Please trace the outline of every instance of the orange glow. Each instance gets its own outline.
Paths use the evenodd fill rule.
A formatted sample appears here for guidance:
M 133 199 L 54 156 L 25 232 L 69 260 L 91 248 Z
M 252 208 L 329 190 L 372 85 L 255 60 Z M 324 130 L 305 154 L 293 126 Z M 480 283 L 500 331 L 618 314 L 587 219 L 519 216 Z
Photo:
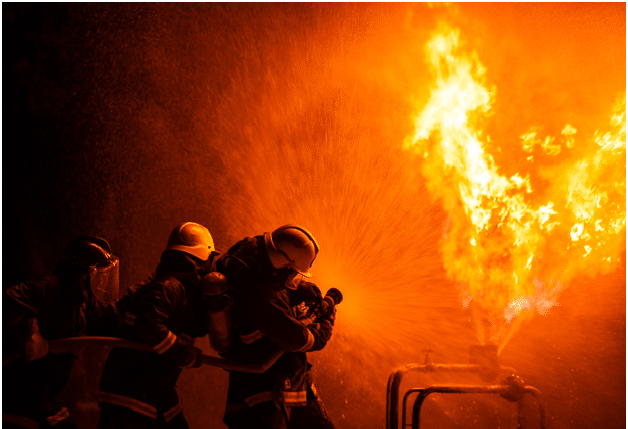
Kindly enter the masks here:
M 444 26 L 425 46 L 434 79 L 431 98 L 416 114 L 414 134 L 406 139 L 405 146 L 423 157 L 422 172 L 432 195 L 441 201 L 449 217 L 448 228 L 441 241 L 442 258 L 449 277 L 462 284 L 465 308 L 472 301 L 487 313 L 492 325 L 487 340 L 504 346 L 512 334 L 513 321 L 535 310 L 544 316 L 556 304 L 559 294 L 576 275 L 593 275 L 609 272 L 616 268 L 625 245 L 625 94 L 620 95 L 613 109 L 608 129 L 597 131 L 591 141 L 583 141 L 573 126 L 566 123 L 559 137 L 541 135 L 538 127 L 532 126 L 520 138 L 520 146 L 497 144 L 483 130 L 498 92 L 486 82 L 486 70 L 477 55 L 462 43 L 459 31 Z M 525 168 L 507 176 L 495 161 L 494 154 L 501 150 L 511 157 L 525 157 Z M 486 339 L 486 333 L 478 332 L 479 340 Z

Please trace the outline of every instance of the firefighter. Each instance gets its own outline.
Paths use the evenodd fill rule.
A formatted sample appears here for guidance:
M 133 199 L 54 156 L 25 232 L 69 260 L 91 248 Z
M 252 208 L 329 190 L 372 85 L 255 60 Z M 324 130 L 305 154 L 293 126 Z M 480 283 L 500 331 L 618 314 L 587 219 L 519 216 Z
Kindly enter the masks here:
M 3 361 L 8 362 L 3 368 L 3 428 L 76 428 L 67 408 L 57 397 L 67 383 L 72 365 L 76 357 L 69 353 L 49 353 L 49 341 L 57 339 L 86 335 L 109 336 L 116 333 L 116 316 L 114 303 L 118 296 L 118 281 L 119 259 L 113 256 L 108 242 L 100 237 L 84 236 L 71 241 L 61 261 L 50 274 L 36 280 L 13 285 L 3 292 Z
M 229 386 L 224 421 L 231 429 L 258 428 L 262 429 L 299 428 L 334 428 L 321 401 L 317 396 L 311 378 L 306 352 L 321 350 L 331 338 L 333 320 L 322 320 L 315 324 L 306 325 L 297 318 L 296 306 L 301 303 L 306 295 L 313 295 L 309 301 L 318 301 L 322 299 L 320 291 L 312 284 L 301 280 L 311 277 L 310 269 L 319 251 L 319 247 L 313 235 L 304 228 L 296 225 L 285 225 L 269 233 L 243 239 L 230 248 L 217 262 L 216 269 L 227 277 L 233 301 L 233 317 L 237 340 L 229 358 L 248 363 L 264 362 L 267 357 L 279 351 L 284 352 L 272 367 L 262 374 L 247 373 L 231 371 L 229 375 Z
M 201 364 L 201 350 L 194 346 L 194 339 L 208 334 L 200 286 L 200 279 L 212 269 L 214 259 L 217 255 L 211 234 L 204 226 L 190 221 L 174 227 L 155 273 L 146 281 L 130 288 L 127 295 L 120 300 L 117 309 L 124 319 L 124 325 L 120 331 L 120 336 L 126 339 L 142 342 L 152 347 L 155 352 L 118 348 L 113 348 L 105 364 L 101 378 L 99 399 L 101 410 L 98 429 L 151 428 L 165 428 L 172 429 L 189 428 L 182 411 L 175 385 L 183 368 L 198 368 Z

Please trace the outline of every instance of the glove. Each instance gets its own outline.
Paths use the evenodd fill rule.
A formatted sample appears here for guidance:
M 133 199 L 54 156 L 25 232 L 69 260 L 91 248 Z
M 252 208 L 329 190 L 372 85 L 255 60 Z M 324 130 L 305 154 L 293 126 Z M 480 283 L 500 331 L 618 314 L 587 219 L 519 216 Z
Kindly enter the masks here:
M 326 320 L 328 320 L 332 326 L 334 325 L 336 316 L 337 307 L 335 306 L 333 306 L 331 311 L 330 314 L 329 314 L 325 316 Z
M 309 307 L 313 307 L 321 309 L 323 308 L 323 297 L 321 291 L 316 284 L 308 281 L 302 280 L 299 285 L 295 293 L 297 303 L 305 302 Z
M 201 366 L 202 362 L 201 358 L 202 352 L 199 348 L 193 346 L 195 339 L 184 333 L 182 333 L 177 336 L 177 343 L 184 343 L 185 345 L 176 356 L 174 360 L 175 365 L 181 368 L 197 368 Z
M 33 319 L 33 328 L 31 336 L 27 340 L 24 345 L 24 356 L 26 361 L 29 362 L 40 359 L 47 355 L 49 348 L 49 344 L 47 340 L 41 336 L 36 319 Z
M 309 351 L 315 351 L 322 350 L 325 346 L 331 337 L 332 333 L 332 324 L 327 320 L 323 320 L 322 322 L 309 325 L 308 328 L 313 335 L 315 340 L 313 345 Z
M 184 352 L 182 357 L 179 361 L 177 366 L 184 368 L 197 368 L 201 366 L 202 362 L 201 358 L 202 352 L 199 348 L 193 346 L 189 346 L 189 347 L 186 351 L 184 348 Z

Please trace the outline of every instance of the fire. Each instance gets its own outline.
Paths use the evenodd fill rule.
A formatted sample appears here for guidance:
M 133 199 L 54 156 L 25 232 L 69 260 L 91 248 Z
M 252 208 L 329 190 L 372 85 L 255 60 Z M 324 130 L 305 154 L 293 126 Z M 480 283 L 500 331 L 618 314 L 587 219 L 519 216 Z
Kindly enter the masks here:
M 509 176 L 503 175 L 492 154 L 498 147 L 481 128 L 489 117 L 497 89 L 486 84 L 486 70 L 475 52 L 465 53 L 457 30 L 445 28 L 426 44 L 428 60 L 435 79 L 430 100 L 415 116 L 415 134 L 406 138 L 405 147 L 422 155 L 422 172 L 432 195 L 441 201 L 450 217 L 441 244 L 442 256 L 448 275 L 463 285 L 463 306 L 473 301 L 489 314 L 494 328 L 489 340 L 503 343 L 510 336 L 504 326 L 535 310 L 544 315 L 556 304 L 559 293 L 576 275 L 605 273 L 615 269 L 625 248 L 625 126 L 625 94 L 619 98 L 611 119 L 609 131 L 596 133 L 592 142 L 580 142 L 575 126 L 566 123 L 559 137 L 541 136 L 541 128 L 533 126 L 520 137 L 520 147 L 510 149 L 526 160 L 526 168 Z

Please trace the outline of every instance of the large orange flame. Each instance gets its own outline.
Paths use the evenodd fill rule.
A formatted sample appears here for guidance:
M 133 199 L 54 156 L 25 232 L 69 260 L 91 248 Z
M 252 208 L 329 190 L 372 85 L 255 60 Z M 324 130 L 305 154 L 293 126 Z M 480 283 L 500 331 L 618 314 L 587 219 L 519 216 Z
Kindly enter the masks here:
M 539 127 L 532 127 L 521 137 L 521 147 L 508 149 L 527 160 L 526 169 L 508 177 L 502 174 L 491 153 L 498 148 L 482 130 L 482 124 L 489 116 L 497 91 L 486 84 L 485 69 L 474 52 L 465 53 L 457 30 L 445 28 L 425 45 L 429 62 L 435 78 L 430 100 L 416 115 L 415 134 L 406 138 L 405 147 L 418 152 L 423 157 L 422 171 L 432 195 L 441 200 L 450 218 L 440 247 L 448 276 L 463 284 L 463 306 L 472 301 L 488 314 L 493 324 L 488 340 L 504 345 L 523 314 L 533 314 L 534 309 L 544 316 L 557 302 L 558 293 L 577 275 L 594 275 L 615 269 L 625 246 L 625 153 L 626 144 L 625 117 L 625 93 L 620 97 L 613 111 L 609 131 L 596 133 L 592 142 L 577 142 L 577 130 L 569 124 L 565 125 L 560 138 L 539 136 Z M 485 341 L 484 332 L 479 332 L 480 341 Z

